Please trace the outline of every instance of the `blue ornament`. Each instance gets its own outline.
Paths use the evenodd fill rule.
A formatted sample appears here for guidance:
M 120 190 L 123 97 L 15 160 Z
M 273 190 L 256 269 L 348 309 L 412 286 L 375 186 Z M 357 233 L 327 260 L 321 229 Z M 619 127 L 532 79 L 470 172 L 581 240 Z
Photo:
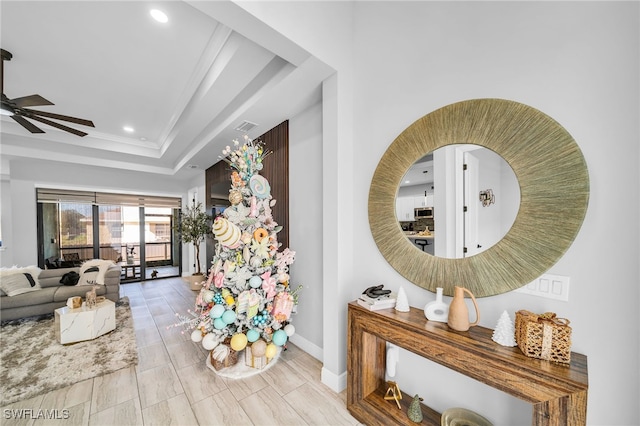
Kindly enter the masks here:
M 284 331 L 285 330 L 278 330 L 273 334 L 272 338 L 272 342 L 277 346 L 283 346 L 286 342 L 288 338 L 288 337 Z
M 262 284 L 262 278 L 261 278 L 258 276 L 252 276 L 249 280 L 249 285 L 253 288 L 257 288 L 261 286 Z
M 236 315 L 234 311 L 232 310 L 226 310 L 222 315 L 221 319 L 226 324 L 232 324 L 236 319 Z
M 223 314 L 225 311 L 224 305 L 218 304 L 213 306 L 209 313 L 209 316 L 213 319 L 220 318 Z
M 247 336 L 248 341 L 252 343 L 256 341 L 260 338 L 260 334 L 257 330 L 253 329 L 249 329 L 246 334 Z
M 220 293 L 216 293 L 213 298 L 213 301 L 217 304 L 223 304 L 224 300 L 221 294 Z
M 228 325 L 221 319 L 223 318 L 216 318 L 213 322 L 213 324 L 214 328 L 219 330 L 223 329 Z

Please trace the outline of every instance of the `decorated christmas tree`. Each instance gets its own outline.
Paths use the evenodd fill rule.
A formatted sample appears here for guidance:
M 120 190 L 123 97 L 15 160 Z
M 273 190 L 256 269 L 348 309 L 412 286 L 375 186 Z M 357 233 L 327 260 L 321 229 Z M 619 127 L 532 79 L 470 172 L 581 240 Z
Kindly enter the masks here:
M 261 143 L 246 139 L 244 145 L 234 140 L 234 147 L 226 147 L 221 158 L 232 167 L 229 200 L 231 204 L 213 223 L 213 233 L 216 241 L 215 252 L 206 281 L 197 297 L 192 318 L 182 318 L 182 324 L 187 324 L 192 330 L 192 340 L 199 342 L 208 350 L 216 349 L 216 355 L 223 359 L 230 350 L 240 351 L 253 343 L 268 360 L 273 357 L 295 331 L 290 318 L 297 304 L 298 292 L 301 286 L 292 291 L 289 281 L 289 267 L 294 261 L 295 252 L 281 246 L 276 235 L 282 228 L 273 218 L 271 209 L 277 201 L 271 197 L 269 181 L 259 174 L 263 167 L 263 160 L 267 155 Z

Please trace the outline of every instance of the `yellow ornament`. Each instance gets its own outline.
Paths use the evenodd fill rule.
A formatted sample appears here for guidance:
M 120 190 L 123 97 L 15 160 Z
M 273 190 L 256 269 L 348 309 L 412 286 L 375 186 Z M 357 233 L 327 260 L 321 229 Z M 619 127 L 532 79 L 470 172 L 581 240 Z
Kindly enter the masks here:
M 230 344 L 231 348 L 236 351 L 240 351 L 244 349 L 247 345 L 248 341 L 247 336 L 243 333 L 239 333 L 232 336 Z
M 276 345 L 272 343 L 269 343 L 266 348 L 265 353 L 266 358 L 270 359 L 274 358 L 277 353 L 277 349 L 278 350 Z
M 227 304 L 229 306 L 233 306 L 235 304 L 235 300 L 233 296 L 230 295 L 225 298 L 226 305 Z

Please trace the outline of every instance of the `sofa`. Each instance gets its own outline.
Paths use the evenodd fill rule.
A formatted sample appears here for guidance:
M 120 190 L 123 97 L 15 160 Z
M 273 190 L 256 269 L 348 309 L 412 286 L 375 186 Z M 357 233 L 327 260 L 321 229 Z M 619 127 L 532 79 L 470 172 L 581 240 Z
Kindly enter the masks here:
M 40 273 L 34 272 L 37 289 L 12 296 L 7 295 L 4 290 L 0 290 L 0 321 L 12 320 L 37 315 L 52 314 L 55 309 L 66 306 L 68 298 L 78 296 L 85 298 L 86 292 L 91 290 L 92 285 L 82 285 L 88 282 L 81 279 L 77 285 L 65 285 L 60 282 L 63 276 L 70 272 L 75 272 L 83 278 L 83 267 L 64 268 L 39 270 L 39 268 L 34 269 Z M 115 302 L 119 299 L 121 272 L 120 266 L 113 264 L 105 266 L 102 278 L 95 284 L 97 296 L 103 296 Z M 93 280 L 88 283 L 93 284 Z

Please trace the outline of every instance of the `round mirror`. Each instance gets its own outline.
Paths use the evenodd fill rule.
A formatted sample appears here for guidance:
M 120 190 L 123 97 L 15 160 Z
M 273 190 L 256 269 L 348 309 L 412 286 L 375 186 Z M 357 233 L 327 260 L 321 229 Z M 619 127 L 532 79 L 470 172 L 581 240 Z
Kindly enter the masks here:
M 501 156 L 486 148 L 471 144 L 454 144 L 439 148 L 416 161 L 401 179 L 395 203 L 396 217 L 406 237 L 421 250 L 428 254 L 446 258 L 463 258 L 479 254 L 496 244 L 505 236 L 515 221 L 520 201 L 520 190 L 515 174 L 509 165 Z
M 410 282 L 434 292 L 441 286 L 445 295 L 453 295 L 454 285 L 468 288 L 477 297 L 496 295 L 516 289 L 534 280 L 555 264 L 570 246 L 582 225 L 589 199 L 589 180 L 585 160 L 576 142 L 564 128 L 551 118 L 536 109 L 516 102 L 499 99 L 475 99 L 452 104 L 437 110 L 419 119 L 402 132 L 390 145 L 375 170 L 369 193 L 369 221 L 372 235 L 380 251 L 390 265 Z M 439 148 L 460 143 L 482 146 L 500 155 L 512 167 L 520 186 L 520 202 L 515 221 L 505 236 L 494 245 L 474 256 L 462 258 L 447 258 L 428 255 L 407 239 L 396 216 L 396 197 L 402 178 L 416 161 Z

